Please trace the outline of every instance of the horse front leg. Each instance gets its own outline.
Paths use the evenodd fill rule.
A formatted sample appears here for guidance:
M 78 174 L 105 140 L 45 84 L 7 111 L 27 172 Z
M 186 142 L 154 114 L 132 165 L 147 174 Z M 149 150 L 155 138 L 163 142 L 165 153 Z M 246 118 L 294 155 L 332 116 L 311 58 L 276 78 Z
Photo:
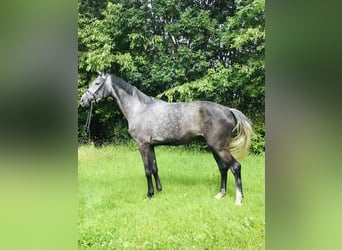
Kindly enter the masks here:
M 141 144 L 143 145 L 139 145 L 139 150 L 141 154 L 145 170 L 145 174 L 146 176 L 148 189 L 147 190 L 147 198 L 151 198 L 154 194 L 154 188 L 152 182 L 152 170 L 153 160 L 151 152 L 151 146 L 148 144 Z
M 154 147 L 152 145 L 151 149 L 152 163 L 152 173 L 154 177 L 156 185 L 156 187 L 158 191 L 162 191 L 162 186 L 159 178 L 158 171 L 157 163 L 155 155 Z

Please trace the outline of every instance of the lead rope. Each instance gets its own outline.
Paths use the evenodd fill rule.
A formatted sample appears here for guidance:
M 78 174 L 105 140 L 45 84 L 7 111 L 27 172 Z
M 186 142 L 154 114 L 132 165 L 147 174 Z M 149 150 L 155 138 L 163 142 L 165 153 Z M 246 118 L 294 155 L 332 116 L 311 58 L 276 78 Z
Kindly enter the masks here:
M 93 106 L 93 102 L 91 102 L 91 104 L 89 112 L 87 118 L 86 123 L 84 127 L 85 127 L 86 134 L 88 135 L 88 142 L 90 139 L 90 125 L 92 113 Z

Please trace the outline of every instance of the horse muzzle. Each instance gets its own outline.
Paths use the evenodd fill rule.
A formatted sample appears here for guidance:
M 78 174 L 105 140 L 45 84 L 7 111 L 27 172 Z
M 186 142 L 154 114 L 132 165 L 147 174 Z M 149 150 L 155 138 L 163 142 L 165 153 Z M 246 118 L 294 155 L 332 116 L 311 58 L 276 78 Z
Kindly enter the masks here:
M 80 104 L 82 107 L 89 107 L 91 102 L 92 102 L 91 98 L 90 98 L 85 94 L 81 97 Z

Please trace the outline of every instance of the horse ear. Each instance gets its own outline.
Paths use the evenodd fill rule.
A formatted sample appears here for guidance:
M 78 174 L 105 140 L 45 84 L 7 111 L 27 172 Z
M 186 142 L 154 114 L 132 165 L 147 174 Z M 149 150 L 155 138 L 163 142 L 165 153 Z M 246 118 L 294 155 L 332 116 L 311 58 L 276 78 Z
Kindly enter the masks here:
M 97 72 L 100 76 L 102 73 L 101 72 L 97 70 Z

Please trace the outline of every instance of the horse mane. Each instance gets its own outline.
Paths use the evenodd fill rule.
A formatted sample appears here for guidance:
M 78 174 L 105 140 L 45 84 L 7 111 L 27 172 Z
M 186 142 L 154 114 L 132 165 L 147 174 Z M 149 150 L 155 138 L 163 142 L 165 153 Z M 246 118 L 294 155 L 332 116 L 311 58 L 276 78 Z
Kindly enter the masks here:
M 138 89 L 134 86 L 131 85 L 125 81 L 119 78 L 112 75 L 111 77 L 114 83 L 120 88 L 125 91 L 129 95 L 138 97 L 139 101 L 146 104 L 153 102 L 156 99 L 152 97 L 145 94 Z

